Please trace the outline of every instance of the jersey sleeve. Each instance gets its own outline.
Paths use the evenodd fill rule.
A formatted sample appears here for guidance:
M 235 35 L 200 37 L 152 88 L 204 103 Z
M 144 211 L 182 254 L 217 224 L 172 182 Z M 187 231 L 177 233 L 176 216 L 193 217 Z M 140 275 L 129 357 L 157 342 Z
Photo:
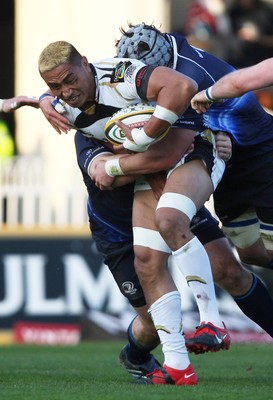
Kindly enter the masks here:
M 77 131 L 74 138 L 75 146 L 76 147 L 77 161 L 80 168 L 84 173 L 88 174 L 88 169 L 90 164 L 94 159 L 100 155 L 105 154 L 112 154 L 106 146 L 99 142 L 95 140 L 90 139 L 84 136 L 81 132 Z
M 152 66 L 148 66 L 144 64 L 138 60 L 123 60 L 116 66 L 111 83 L 118 83 L 117 89 L 121 94 L 125 98 L 129 100 L 134 100 L 138 98 L 145 100 L 147 100 L 147 92 L 148 82 L 151 74 L 156 67 Z

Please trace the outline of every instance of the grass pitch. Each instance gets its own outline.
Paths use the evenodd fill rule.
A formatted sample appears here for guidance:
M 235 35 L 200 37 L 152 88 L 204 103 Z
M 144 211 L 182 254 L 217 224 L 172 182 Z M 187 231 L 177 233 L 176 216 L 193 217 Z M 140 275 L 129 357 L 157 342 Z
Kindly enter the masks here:
M 244 400 L 255 399 L 268 400 L 273 399 L 273 346 L 269 344 L 233 345 L 229 351 L 190 356 L 200 383 L 194 387 L 185 387 L 142 385 L 132 384 L 132 377 L 118 364 L 118 354 L 124 343 L 114 342 L 87 342 L 74 347 L 26 346 L 28 345 L 0 347 L 0 398 L 7 400 L 88 400 L 138 400 L 143 399 L 156 400 L 160 399 L 169 400 L 175 399 L 188 400 Z M 161 353 L 158 349 L 155 354 L 159 361 L 163 361 Z

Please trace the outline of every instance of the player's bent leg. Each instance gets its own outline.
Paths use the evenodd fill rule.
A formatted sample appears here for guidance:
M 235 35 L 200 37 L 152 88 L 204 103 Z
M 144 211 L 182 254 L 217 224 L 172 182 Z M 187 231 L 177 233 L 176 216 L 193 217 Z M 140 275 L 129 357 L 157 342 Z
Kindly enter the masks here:
M 186 344 L 189 351 L 199 354 L 209 351 L 216 351 L 222 349 L 228 349 L 230 345 L 230 337 L 224 325 L 217 327 L 210 323 L 205 324 L 202 320 L 194 333 L 186 335 Z M 204 206 L 196 215 L 191 222 L 191 231 L 197 236 L 201 243 L 205 246 L 206 250 L 209 248 L 211 243 L 228 244 L 228 242 L 225 238 L 223 233 L 219 227 L 219 223 Z M 210 258 L 213 271 L 213 261 L 217 267 L 220 262 L 221 265 L 221 250 L 218 251 L 218 247 L 214 245 L 211 252 L 214 256 L 214 249 L 218 257 L 215 256 L 214 259 Z M 224 273 L 220 267 L 217 275 L 220 277 Z
M 223 238 L 222 239 L 218 239 L 205 244 L 205 247 L 210 257 L 215 283 L 226 291 L 231 295 L 238 306 L 244 314 L 258 325 L 271 336 L 273 336 L 273 317 L 269 317 L 273 315 L 273 300 L 267 288 L 259 278 L 251 272 L 245 269 L 236 258 L 227 239 Z
M 190 362 L 186 348 L 183 333 L 181 309 L 181 297 L 173 281 L 168 269 L 169 248 L 158 233 L 155 226 L 154 217 L 154 208 L 144 207 L 150 203 L 138 193 L 135 197 L 135 202 L 142 200 L 142 205 L 140 212 L 136 212 L 137 207 L 134 207 L 133 219 L 135 252 L 136 257 L 135 266 L 144 291 L 147 302 L 150 306 L 149 311 L 161 341 L 164 358 L 163 370 L 170 376 L 171 380 L 167 379 L 153 380 L 151 375 L 147 376 L 143 381 L 144 383 L 161 384 L 168 384 L 185 385 L 189 384 L 190 377 L 196 383 L 197 379 Z M 190 366 L 191 372 L 189 379 L 183 379 L 185 372 Z M 150 204 L 153 204 L 153 194 L 149 193 L 152 196 Z M 155 370 L 152 375 L 157 372 Z
M 187 338 L 186 344 L 188 350 L 197 353 L 202 353 L 208 351 L 217 351 L 224 347 L 224 340 L 228 334 L 225 326 L 220 317 L 216 299 L 210 263 L 207 253 L 199 240 L 190 230 L 190 222 L 196 213 L 196 208 L 202 206 L 205 200 L 212 190 L 212 182 L 206 168 L 201 160 L 194 160 L 181 167 L 176 168 L 169 177 L 164 192 L 159 201 L 157 208 L 157 220 L 162 230 L 162 235 L 169 230 L 166 241 L 172 249 L 173 259 L 178 268 L 184 276 L 195 297 L 200 316 L 200 327 L 197 331 L 194 338 Z M 184 175 L 186 170 L 186 178 L 182 179 Z
M 104 261 L 111 272 L 121 292 L 128 300 L 131 305 L 135 310 L 137 315 L 127 329 L 128 343 L 122 350 L 119 357 L 122 366 L 135 377 L 138 377 L 149 373 L 160 365 L 154 358 L 150 352 L 158 345 L 159 339 L 153 323 L 148 312 L 148 308 L 144 294 L 134 267 L 134 258 L 133 243 L 120 243 L 109 247 L 109 242 L 100 241 L 98 244 L 103 254 L 105 254 Z
M 205 248 L 207 252 L 210 259 L 212 270 L 214 282 L 219 286 L 225 290 L 232 296 L 240 296 L 245 293 L 249 290 L 252 284 L 253 279 L 251 273 L 241 266 L 239 262 L 236 258 L 230 245 L 227 238 L 221 238 L 210 242 L 205 244 Z
M 144 190 L 136 192 L 134 200 L 133 215 L 134 249 L 135 257 L 135 268 L 142 287 L 144 291 L 147 304 L 150 305 L 161 296 L 177 289 L 170 274 L 168 268 L 168 259 L 171 251 L 170 250 L 156 229 L 154 214 L 156 203 L 154 196 L 151 190 Z
M 167 261 L 169 254 L 165 242 L 159 237 L 157 232 L 148 230 L 148 235 L 144 228 L 134 228 L 134 240 L 139 244 L 136 247 L 136 255 L 140 251 L 142 255 L 146 253 L 146 257 L 141 256 L 141 262 L 137 263 L 137 255 L 136 258 L 136 269 L 140 274 L 145 282 L 144 286 L 149 293 L 148 297 L 151 304 L 149 311 L 159 335 L 164 355 L 164 364 L 162 368 L 156 368 L 156 370 L 146 376 L 143 383 L 160 384 L 190 385 L 197 383 L 197 379 L 187 355 L 183 333 L 181 311 L 181 298 L 169 274 L 167 265 Z M 146 242 L 147 237 L 153 239 Z M 166 253 L 157 249 L 163 250 L 166 249 Z M 190 371 L 188 378 L 187 371 Z M 158 250 L 153 249 L 150 247 L 154 247 Z M 142 268 L 146 271 L 141 272 Z
M 247 264 L 272 268 L 273 252 L 273 245 L 272 224 L 265 223 L 258 219 L 256 211 L 252 209 L 248 209 L 237 218 L 230 221 L 225 221 L 223 224 L 223 230 L 225 234 L 231 241 L 236 248 L 236 249 L 241 261 Z
M 144 291 L 147 302 L 150 305 L 157 299 L 161 296 L 171 291 L 176 290 L 176 287 L 168 269 L 168 262 L 169 254 L 148 248 L 138 245 L 135 248 L 135 268 L 139 278 L 141 284 Z M 140 229 L 143 231 L 143 228 Z

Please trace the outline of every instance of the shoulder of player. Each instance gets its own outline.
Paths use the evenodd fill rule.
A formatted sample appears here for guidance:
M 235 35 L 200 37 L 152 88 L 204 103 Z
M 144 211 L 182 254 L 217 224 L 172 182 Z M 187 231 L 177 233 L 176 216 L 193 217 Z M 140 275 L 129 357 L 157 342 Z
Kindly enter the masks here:
M 92 63 L 93 67 L 95 68 L 97 72 L 103 70 L 108 70 L 116 68 L 121 65 L 126 66 L 124 67 L 131 65 L 142 66 L 144 65 L 142 61 L 134 59 L 123 58 L 111 57 L 113 58 L 100 59 L 93 62 Z
M 126 84 L 125 86 L 131 85 L 135 85 L 135 80 L 138 73 L 141 70 L 145 67 L 148 68 L 143 62 L 135 59 L 117 58 L 111 58 L 107 59 L 99 60 L 92 64 L 95 69 L 100 89 L 108 90 L 106 88 L 110 83 L 110 86 L 115 85 L 122 83 L 122 87 L 125 82 Z

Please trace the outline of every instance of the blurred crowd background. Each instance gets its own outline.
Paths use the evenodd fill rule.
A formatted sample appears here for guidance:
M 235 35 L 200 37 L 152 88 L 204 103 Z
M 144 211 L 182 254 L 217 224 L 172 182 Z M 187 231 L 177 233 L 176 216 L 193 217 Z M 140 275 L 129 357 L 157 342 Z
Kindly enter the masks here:
M 74 44 L 90 61 L 115 55 L 115 41 L 120 35 L 119 27 L 126 27 L 128 22 L 137 23 L 143 22 L 152 23 L 163 31 L 178 31 L 183 33 L 191 43 L 212 53 L 239 68 L 254 64 L 265 58 L 273 56 L 273 0 L 164 0 L 120 0 L 117 6 L 109 0 L 92 1 L 84 0 L 49 0 L 45 3 L 40 0 L 0 0 L 0 49 L 2 62 L 0 76 L 1 98 L 22 94 L 32 95 L 38 97 L 45 89 L 43 82 L 38 73 L 37 62 L 41 50 L 49 43 L 56 40 L 67 40 Z M 6 160 L 1 170 L 2 194 L 0 212 L 0 224 L 3 229 L 20 226 L 71 225 L 86 228 L 85 210 L 81 214 L 79 192 L 84 196 L 79 174 L 75 161 L 73 134 L 58 136 L 39 111 L 23 108 L 15 113 L 1 115 L 0 134 L 0 158 Z M 12 185 L 15 179 L 17 187 L 36 186 L 32 198 L 36 196 L 36 192 L 45 192 L 43 199 L 43 218 L 39 214 L 39 210 L 32 214 L 33 203 L 25 206 L 23 200 L 20 207 L 10 209 L 3 186 Z M 260 102 L 269 110 L 273 109 L 273 96 L 271 88 L 255 92 Z M 13 158 L 12 164 L 8 164 L 7 159 Z M 66 196 L 62 196 L 59 191 L 66 192 Z

